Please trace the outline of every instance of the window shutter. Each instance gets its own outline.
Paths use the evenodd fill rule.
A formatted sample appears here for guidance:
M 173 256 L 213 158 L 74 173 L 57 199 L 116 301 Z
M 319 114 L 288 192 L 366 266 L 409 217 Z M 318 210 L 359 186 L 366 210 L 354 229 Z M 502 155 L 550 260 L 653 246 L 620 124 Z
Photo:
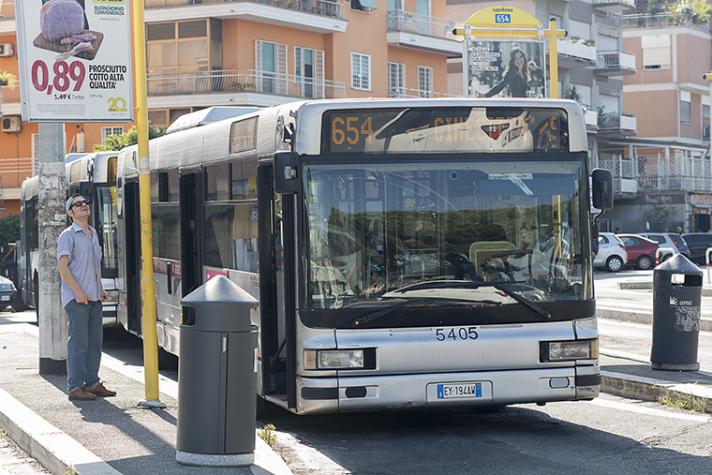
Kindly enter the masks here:
M 352 52 L 352 88 L 356 88 L 360 87 L 360 59 L 358 55 Z
M 257 85 L 256 92 L 262 92 L 262 56 L 262 41 L 256 39 L 255 44 L 255 77 Z
M 286 94 L 287 90 L 288 58 L 288 49 L 286 44 L 277 44 L 276 52 L 277 56 L 276 60 L 278 77 L 277 80 L 277 94 Z
M 297 46 L 295 49 L 295 74 L 297 83 L 301 83 L 302 69 L 302 63 L 303 51 L 302 47 Z
M 325 91 L 324 68 L 324 50 L 315 50 L 315 62 L 314 66 L 315 76 L 315 80 L 317 88 L 318 93 L 318 97 L 322 98 L 326 98 Z

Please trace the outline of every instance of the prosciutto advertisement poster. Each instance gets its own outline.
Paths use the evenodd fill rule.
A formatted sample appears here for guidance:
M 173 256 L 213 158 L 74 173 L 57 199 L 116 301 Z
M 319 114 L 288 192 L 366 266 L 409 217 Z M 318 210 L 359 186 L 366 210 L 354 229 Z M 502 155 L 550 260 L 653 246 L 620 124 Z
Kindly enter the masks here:
M 544 52 L 544 44 L 540 41 L 472 41 L 469 46 L 468 56 L 469 70 L 469 82 L 468 89 L 470 97 L 520 97 L 541 98 L 546 97 L 546 90 Z
M 23 119 L 27 121 L 70 122 L 92 121 L 97 122 L 128 121 L 132 120 L 132 74 L 129 0 L 23 0 L 16 2 L 17 28 Z

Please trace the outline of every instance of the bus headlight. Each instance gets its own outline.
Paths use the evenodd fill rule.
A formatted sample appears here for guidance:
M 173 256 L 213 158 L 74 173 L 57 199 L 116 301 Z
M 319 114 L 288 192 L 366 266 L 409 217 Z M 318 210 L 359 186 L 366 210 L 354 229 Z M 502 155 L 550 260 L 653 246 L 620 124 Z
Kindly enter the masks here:
M 542 362 L 575 360 L 584 359 L 595 359 L 599 357 L 598 346 L 598 339 L 593 339 L 589 340 L 562 341 L 540 342 L 540 358 Z
M 306 370 L 323 370 L 346 369 L 363 369 L 365 366 L 364 350 L 361 349 L 357 350 L 304 350 L 304 365 Z

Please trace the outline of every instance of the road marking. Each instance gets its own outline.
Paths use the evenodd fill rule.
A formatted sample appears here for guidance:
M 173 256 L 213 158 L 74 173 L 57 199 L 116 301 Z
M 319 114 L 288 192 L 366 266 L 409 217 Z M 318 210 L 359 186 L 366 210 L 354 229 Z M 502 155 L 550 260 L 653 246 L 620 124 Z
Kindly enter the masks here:
M 636 402 L 623 402 L 597 398 L 589 403 L 595 405 L 602 407 L 651 416 L 705 423 L 712 420 L 712 416 L 704 415 L 691 414 L 660 409 L 643 406 L 638 406 Z

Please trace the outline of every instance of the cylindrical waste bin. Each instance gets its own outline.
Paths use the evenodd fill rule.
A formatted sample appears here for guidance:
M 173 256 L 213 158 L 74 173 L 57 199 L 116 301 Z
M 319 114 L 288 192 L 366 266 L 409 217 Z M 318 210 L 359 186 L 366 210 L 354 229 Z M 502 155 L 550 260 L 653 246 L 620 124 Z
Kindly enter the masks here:
M 700 369 L 697 357 L 702 287 L 702 271 L 684 255 L 678 254 L 658 265 L 654 270 L 653 301 L 653 338 L 651 356 L 652 369 L 694 371 Z
M 254 460 L 256 412 L 257 327 L 251 325 L 250 312 L 259 303 L 252 296 L 224 276 L 217 276 L 182 299 L 181 304 L 186 307 L 180 329 L 177 438 L 176 447 L 176 460 L 180 463 L 190 465 L 231 466 L 251 465 Z

